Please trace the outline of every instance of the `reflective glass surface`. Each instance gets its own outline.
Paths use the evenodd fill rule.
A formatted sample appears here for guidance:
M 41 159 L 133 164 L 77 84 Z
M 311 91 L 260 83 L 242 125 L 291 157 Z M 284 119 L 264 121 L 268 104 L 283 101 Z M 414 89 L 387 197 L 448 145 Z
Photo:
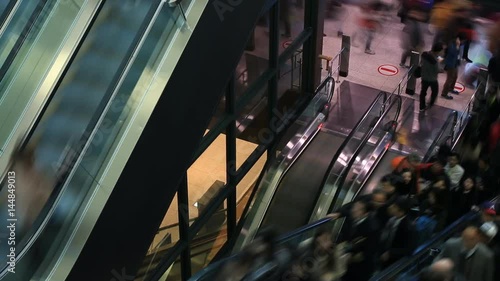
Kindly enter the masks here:
M 53 256 L 78 222 L 78 218 L 88 211 L 82 207 L 104 194 L 109 195 L 113 186 L 104 186 L 96 180 L 102 172 L 103 165 L 115 156 L 112 149 L 127 132 L 126 125 L 137 111 L 155 78 L 157 69 L 163 62 L 163 54 L 168 51 L 179 21 L 180 13 L 179 9 L 172 8 L 160 1 L 117 1 L 107 1 L 90 33 L 90 38 L 85 43 L 58 89 L 41 123 L 37 126 L 24 151 L 33 152 L 29 157 L 20 159 L 33 161 L 33 166 L 20 166 L 26 162 L 20 161 L 19 170 L 49 179 L 41 186 L 40 182 L 23 182 L 23 189 L 28 191 L 36 186 L 46 199 L 37 198 L 37 207 L 25 203 L 34 200 L 33 194 L 27 194 L 18 207 L 18 221 L 24 224 L 24 228 L 19 228 L 25 235 L 18 234 L 17 261 L 18 270 L 24 272 L 26 278 L 41 280 L 46 277 L 33 275 L 42 261 L 37 255 L 42 251 L 45 263 L 52 263 Z M 20 275 L 8 274 L 5 268 L 2 273 L 6 280 L 13 280 Z M 23 210 L 28 215 L 20 217 Z M 22 190 L 19 182 L 17 191 Z M 30 177 L 18 177 L 25 180 Z M 57 185 L 54 179 L 58 179 Z

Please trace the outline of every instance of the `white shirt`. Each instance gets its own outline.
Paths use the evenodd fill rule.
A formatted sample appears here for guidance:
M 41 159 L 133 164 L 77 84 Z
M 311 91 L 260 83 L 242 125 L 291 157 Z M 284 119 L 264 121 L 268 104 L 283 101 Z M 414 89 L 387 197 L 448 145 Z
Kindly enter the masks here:
M 456 189 L 459 187 L 460 181 L 464 174 L 464 169 L 459 165 L 458 164 L 453 167 L 450 167 L 448 163 L 444 168 L 446 173 L 450 179 L 451 187 L 451 189 Z

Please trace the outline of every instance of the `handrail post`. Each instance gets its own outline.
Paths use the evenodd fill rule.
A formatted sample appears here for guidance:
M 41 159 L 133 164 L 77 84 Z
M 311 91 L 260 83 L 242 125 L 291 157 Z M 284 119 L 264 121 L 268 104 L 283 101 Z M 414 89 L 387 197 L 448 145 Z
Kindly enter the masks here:
M 350 52 L 351 41 L 349 36 L 343 35 L 342 36 L 342 40 L 341 49 L 342 51 L 339 58 L 339 71 L 337 75 L 337 83 L 341 82 L 340 81 L 340 76 L 345 77 L 349 76 L 348 75 L 349 70 Z
M 414 74 L 417 67 L 418 67 L 420 58 L 420 54 L 418 52 L 412 51 L 411 56 L 410 65 L 412 72 L 407 82 L 406 90 L 405 93 L 409 95 L 413 95 L 415 94 L 416 84 L 416 78 Z
M 451 133 L 450 131 L 451 137 L 451 143 L 453 144 L 455 141 L 455 131 L 457 127 L 458 117 L 458 112 L 456 111 L 454 111 L 453 118 L 453 123 L 451 127 Z M 461 127 L 460 125 L 459 130 Z

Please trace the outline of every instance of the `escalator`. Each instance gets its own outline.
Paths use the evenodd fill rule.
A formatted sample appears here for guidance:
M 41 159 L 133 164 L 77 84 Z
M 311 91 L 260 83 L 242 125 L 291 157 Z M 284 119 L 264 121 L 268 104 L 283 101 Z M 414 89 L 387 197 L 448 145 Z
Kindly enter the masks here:
M 331 205 L 327 205 L 325 209 L 329 210 L 333 210 L 355 199 L 362 189 L 359 180 L 369 175 L 369 170 L 383 168 L 383 163 L 391 162 L 383 159 L 391 159 L 389 149 L 394 140 L 396 124 L 392 123 L 384 124 L 382 117 L 364 139 L 368 142 L 355 152 L 354 159 L 349 166 L 349 172 L 343 176 L 333 177 L 335 180 L 344 179 L 341 183 L 344 187 L 337 190 Z M 326 218 L 322 218 L 307 225 L 285 234 L 281 235 L 277 242 L 276 249 L 280 249 L 282 247 L 295 249 L 307 241 L 314 237 L 316 230 L 325 226 L 329 228 L 341 231 L 343 223 L 343 219 L 334 220 Z M 450 229 L 455 229 L 468 223 L 475 217 L 473 213 L 466 216 L 449 227 L 446 234 L 435 237 L 429 244 L 423 245 L 416 250 L 414 257 L 406 259 L 396 264 L 396 268 L 391 267 L 389 271 L 380 273 L 381 275 L 375 276 L 373 280 L 395 280 L 385 278 L 390 275 L 394 276 L 393 271 L 401 272 L 413 269 L 417 264 L 416 259 L 424 257 L 428 259 L 428 252 L 432 250 L 432 246 L 450 236 Z M 191 280 L 195 281 L 214 280 L 222 268 L 230 262 L 238 258 L 238 252 L 236 254 L 223 260 L 218 261 L 197 274 Z M 449 140 L 450 127 L 454 131 L 458 128 L 446 123 L 428 151 L 435 151 L 435 147 L 445 141 Z M 275 267 L 263 267 L 257 270 L 265 276 L 274 274 Z M 379 134 L 378 142 L 373 142 L 369 140 L 376 134 Z M 373 154 L 377 156 L 371 158 L 369 157 L 362 159 L 364 154 Z M 265 278 L 259 279 L 251 279 L 254 280 L 269 280 Z M 453 120 L 453 116 L 447 119 Z M 387 111 L 391 111 L 390 107 Z
M 326 175 L 331 173 L 333 159 L 340 159 L 345 162 L 349 162 L 354 152 L 380 118 L 387 100 L 387 93 L 381 91 L 366 111 L 363 116 L 351 116 L 359 120 L 347 137 L 337 132 L 330 130 L 323 130 L 323 127 L 331 127 L 330 123 L 340 122 L 330 118 L 329 122 L 312 122 L 303 135 L 305 140 L 301 143 L 300 152 L 293 155 L 283 154 L 282 158 L 288 160 L 277 164 L 278 168 L 270 169 L 260 185 L 255 202 L 260 202 L 253 205 L 244 226 L 240 236 L 233 251 L 237 251 L 249 243 L 260 229 L 270 226 L 280 234 L 288 232 L 308 223 L 320 208 L 317 203 L 319 199 L 326 198 L 325 193 L 334 192 L 323 184 Z
M 98 14 L 105 0 L 82 0 L 66 1 L 52 0 L 36 1 L 18 0 L 1 31 L 0 42 L 0 149 L 2 153 L 0 160 L 0 170 L 3 174 L 8 167 L 11 153 L 15 150 L 18 141 L 23 138 L 29 128 L 37 118 L 40 110 L 48 100 L 55 84 L 78 51 L 87 34 L 89 28 Z
M 92 184 L 107 154 L 127 116 L 131 111 L 130 100 L 140 78 L 146 75 L 148 66 L 158 61 L 176 30 L 176 23 L 180 16 L 178 10 L 167 5 L 162 1 L 130 1 L 108 0 L 103 6 L 85 41 L 76 56 L 52 91 L 48 102 L 21 146 L 21 155 L 12 167 L 24 188 L 37 186 L 33 194 L 18 191 L 16 195 L 18 204 L 16 210 L 19 215 L 19 223 L 16 230 L 17 234 L 18 264 L 20 271 L 10 275 L 9 267 L 4 267 L 0 275 L 1 280 L 26 280 L 35 274 L 33 264 L 40 262 L 37 251 L 47 251 L 48 243 L 33 245 L 41 231 L 58 231 L 64 222 L 74 216 L 79 205 L 77 198 L 85 197 L 89 190 L 82 187 Z M 85 175 L 75 173 L 74 167 L 77 163 L 85 168 Z M 69 179 L 77 188 L 67 193 L 69 187 L 65 183 Z M 37 178 L 37 182 L 31 183 L 20 180 L 31 176 Z M 48 217 L 60 221 L 46 226 Z M 5 181 L 1 192 L 8 193 L 7 185 L 10 181 Z M 64 200 L 60 197 L 65 193 L 71 200 Z M 2 209 L 2 217 L 7 218 L 6 210 Z M 28 167 L 24 166 L 28 161 L 35 161 Z M 87 158 L 80 159 L 84 151 Z
M 1 36 L 1 29 L 2 31 L 4 25 L 7 21 L 12 11 L 15 7 L 18 1 L 19 0 L 12 0 L 8 1 L 0 1 L 0 38 Z
M 241 3 L 238 10 L 222 15 L 218 9 L 205 9 L 206 2 L 184 1 L 178 5 L 169 6 L 166 1 L 126 1 L 106 0 L 78 52 L 51 91 L 50 98 L 20 145 L 23 160 L 35 160 L 31 168 L 48 179 L 44 195 L 50 194 L 43 207 L 43 197 L 21 199 L 28 194 L 19 194 L 19 202 L 37 202 L 33 205 L 20 204 L 17 209 L 36 213 L 36 218 L 18 234 L 16 249 L 16 275 L 5 266 L 0 274 L 2 280 L 108 280 L 115 278 L 115 268 L 126 268 L 127 272 L 134 269 L 144 254 L 143 249 L 158 226 L 156 217 L 163 216 L 178 186 L 177 179 L 181 177 L 169 165 L 180 167 L 190 161 L 190 153 L 200 141 L 205 124 L 216 105 L 239 58 L 264 2 L 256 1 Z M 211 65 L 218 65 L 219 71 L 192 76 L 192 66 L 202 60 Z M 165 170 L 159 171 L 160 165 L 152 165 L 151 154 L 162 158 L 162 168 L 172 173 L 167 180 L 164 176 Z M 170 140 L 157 134 L 159 130 L 172 130 L 180 135 Z M 147 179 L 142 178 L 140 184 L 131 184 L 141 176 L 137 171 L 149 166 Z M 233 44 L 214 45 L 214 39 L 223 42 L 230 35 Z M 172 152 L 171 146 L 180 147 L 179 142 L 184 145 L 193 146 Z M 130 198 L 135 203 L 125 206 L 124 198 Z M 138 186 L 148 188 L 146 192 L 136 190 Z M 19 178 L 27 179 L 26 174 L 18 173 Z M 144 156 L 148 158 L 142 161 L 136 159 Z M 217 34 L 206 32 L 215 29 Z M 185 83 L 179 89 L 179 82 Z
M 360 195 L 371 193 L 377 186 L 380 180 L 383 176 L 389 173 L 393 170 L 392 161 L 395 157 L 402 156 L 407 156 L 408 152 L 396 149 L 400 145 L 396 142 L 393 146 L 382 152 L 378 158 L 378 160 L 368 172 L 362 177 L 358 177 L 353 183 L 353 189 L 357 189 Z M 446 143 L 450 144 L 451 138 L 455 125 L 454 121 L 456 121 L 458 113 L 455 111 L 450 111 L 448 116 L 442 125 L 437 134 L 431 137 L 433 141 L 428 148 L 425 155 L 420 155 L 422 158 L 422 163 L 427 163 L 433 155 L 437 152 L 437 148 L 441 145 Z

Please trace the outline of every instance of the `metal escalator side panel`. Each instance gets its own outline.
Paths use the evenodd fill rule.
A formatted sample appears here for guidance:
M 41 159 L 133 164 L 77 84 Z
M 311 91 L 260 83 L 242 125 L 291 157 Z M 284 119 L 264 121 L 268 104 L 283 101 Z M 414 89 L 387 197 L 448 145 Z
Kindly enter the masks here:
M 36 242 L 35 240 L 40 233 L 45 230 L 46 225 L 47 226 L 49 219 L 61 220 L 64 214 L 68 214 L 68 218 L 72 210 L 79 207 L 79 203 L 74 201 L 72 206 L 68 206 L 64 199 L 60 200 L 62 195 L 62 198 L 69 196 L 71 199 L 68 201 L 73 201 L 76 199 L 73 197 L 85 196 L 85 189 L 79 188 L 78 192 L 71 194 L 73 192 L 66 192 L 66 185 L 62 186 L 65 182 L 61 179 L 60 181 L 54 190 L 52 195 L 45 207 L 38 219 L 36 225 L 39 223 L 42 226 L 39 228 L 35 228 L 27 235 L 26 239 L 19 238 L 23 243 L 19 246 L 27 245 L 18 256 L 21 259 L 25 253 L 29 250 L 28 247 Z M 110 123 L 115 125 L 115 122 L 111 122 L 108 118 L 108 123 L 103 125 L 100 123 L 98 124 L 103 130 L 99 132 L 99 136 L 97 138 L 93 133 L 88 135 L 94 139 L 94 146 L 98 142 L 102 145 L 105 143 L 102 139 L 104 130 L 109 134 L 109 129 Z M 166 24 L 170 18 L 170 14 L 165 12 L 162 16 L 163 16 L 165 20 L 157 26 L 156 30 L 157 31 L 162 29 L 162 33 L 169 34 L 169 31 L 165 30 L 163 33 L 164 28 L 169 26 Z M 87 169 L 85 175 L 83 178 L 79 175 L 71 179 L 75 180 L 75 178 L 81 180 L 86 181 L 88 176 L 92 179 L 90 183 L 86 182 L 88 184 L 93 184 L 94 180 L 93 175 L 91 176 L 87 173 L 93 173 L 95 170 Z M 56 128 L 50 128 L 53 130 L 48 130 L 49 127 L 40 126 L 35 128 L 35 130 L 40 128 L 45 129 L 44 133 L 55 133 L 57 134 L 58 130 L 64 129 L 60 126 L 56 126 Z M 138 54 L 135 52 L 128 56 L 132 56 L 135 58 L 144 59 L 148 63 L 153 62 L 156 60 L 151 60 L 147 57 L 151 56 L 151 54 L 147 55 L 145 58 L 144 55 Z M 59 166 L 64 166 L 70 164 L 64 161 L 67 159 L 63 159 L 65 160 L 61 163 L 51 162 L 52 166 L 45 167 L 46 169 L 55 168 L 59 168 Z M 70 157 L 79 157 L 78 153 L 71 149 L 63 152 L 64 153 L 69 153 Z M 97 150 L 95 146 L 93 151 L 86 151 L 87 157 L 91 152 L 98 153 L 103 151 Z M 43 148 L 47 149 L 47 146 L 40 146 L 39 142 L 35 148 L 42 150 Z M 140 68 L 139 75 L 144 69 L 145 63 L 140 62 L 138 65 L 142 65 L 141 70 Z M 128 76 L 137 76 L 137 73 L 132 73 L 127 70 L 122 73 L 134 74 Z M 118 86 L 118 87 L 122 86 L 127 85 L 123 80 Z M 116 109 L 121 107 L 115 103 L 113 110 L 118 110 Z M 161 5 L 159 6 L 152 6 L 153 11 L 156 11 L 156 8 L 163 6 Z M 137 32 L 143 37 L 145 33 L 140 30 Z M 72 113 L 78 115 L 80 112 L 77 110 L 73 110 Z M 152 10 L 147 8 L 146 11 L 143 15 L 144 17 L 148 15 L 147 11 Z M 158 44 L 158 38 L 153 38 L 149 40 L 152 40 Z M 90 168 L 87 162 L 82 164 L 87 168 Z M 92 161 L 95 161 L 97 159 L 91 154 Z M 48 147 L 48 151 L 53 151 L 52 147 Z M 150 53 L 154 51 L 154 50 L 147 50 L 147 53 Z M 76 104 L 71 108 L 79 108 Z M 50 138 L 49 139 L 48 143 L 53 145 Z M 174 24 L 170 24 L 170 29 L 173 28 Z M 66 113 L 68 108 L 62 108 Z M 132 90 L 128 89 L 129 96 Z M 137 10 L 134 10 L 133 13 L 137 13 Z M 70 127 L 65 129 L 72 129 L 71 125 Z M 42 215 L 46 212 L 47 216 Z M 122 123 L 118 122 L 116 123 L 119 125 Z M 33 139 L 29 139 L 28 141 L 33 141 Z M 98 170 L 100 167 L 99 165 L 96 170 Z M 32 238 L 27 241 L 28 237 Z M 161 29 L 157 27 L 161 25 Z M 161 44 L 165 44 L 162 40 Z M 133 86 L 135 86 L 135 82 L 133 82 Z M 71 167 L 63 167 L 68 169 Z M 149 22 L 146 18 L 148 25 L 150 21 Z M 124 104 L 121 104 L 122 109 Z M 135 46 L 134 49 L 138 49 Z M 137 107 L 137 104 L 133 105 Z M 63 191 L 60 194 L 59 191 Z M 69 199 L 66 198 L 66 202 Z M 63 209 L 62 213 L 60 209 Z M 29 271 L 32 272 L 31 268 Z M 86 94 L 85 92 L 81 94 Z M 128 61 L 127 63 L 126 65 L 128 65 Z M 115 90 L 112 91 L 115 92 Z M 82 102 L 82 100 L 79 101 Z M 28 260 L 29 263 L 29 257 Z M 114 3 L 117 4 L 119 3 Z M 70 117 L 72 116 L 67 116 Z M 72 118 L 67 118 L 70 119 Z M 48 124 L 43 124 L 46 125 Z M 37 141 L 39 140 L 34 140 Z M 79 182 L 82 183 L 84 182 Z M 53 243 L 56 244 L 58 243 Z
M 9 156 L 17 149 L 17 145 L 29 137 L 30 128 L 35 125 L 35 121 L 45 106 L 50 100 L 50 94 L 59 77 L 63 74 L 66 67 L 71 61 L 77 51 L 79 46 L 86 36 L 86 32 L 98 13 L 103 2 L 99 0 L 78 0 L 76 1 L 62 1 L 51 9 L 45 17 L 41 18 L 35 24 L 40 26 L 28 43 L 22 45 L 18 54 L 0 84 L 0 91 L 2 95 L 2 101 L 0 105 L 0 146 L 3 153 L 0 159 L 0 169 L 3 173 L 2 178 L 5 176 L 5 172 L 10 164 Z
M 11 19 L 13 14 L 19 5 L 20 1 L 23 1 L 21 0 L 11 0 L 9 1 L 0 1 L 0 38 L 2 35 L 5 27 Z

